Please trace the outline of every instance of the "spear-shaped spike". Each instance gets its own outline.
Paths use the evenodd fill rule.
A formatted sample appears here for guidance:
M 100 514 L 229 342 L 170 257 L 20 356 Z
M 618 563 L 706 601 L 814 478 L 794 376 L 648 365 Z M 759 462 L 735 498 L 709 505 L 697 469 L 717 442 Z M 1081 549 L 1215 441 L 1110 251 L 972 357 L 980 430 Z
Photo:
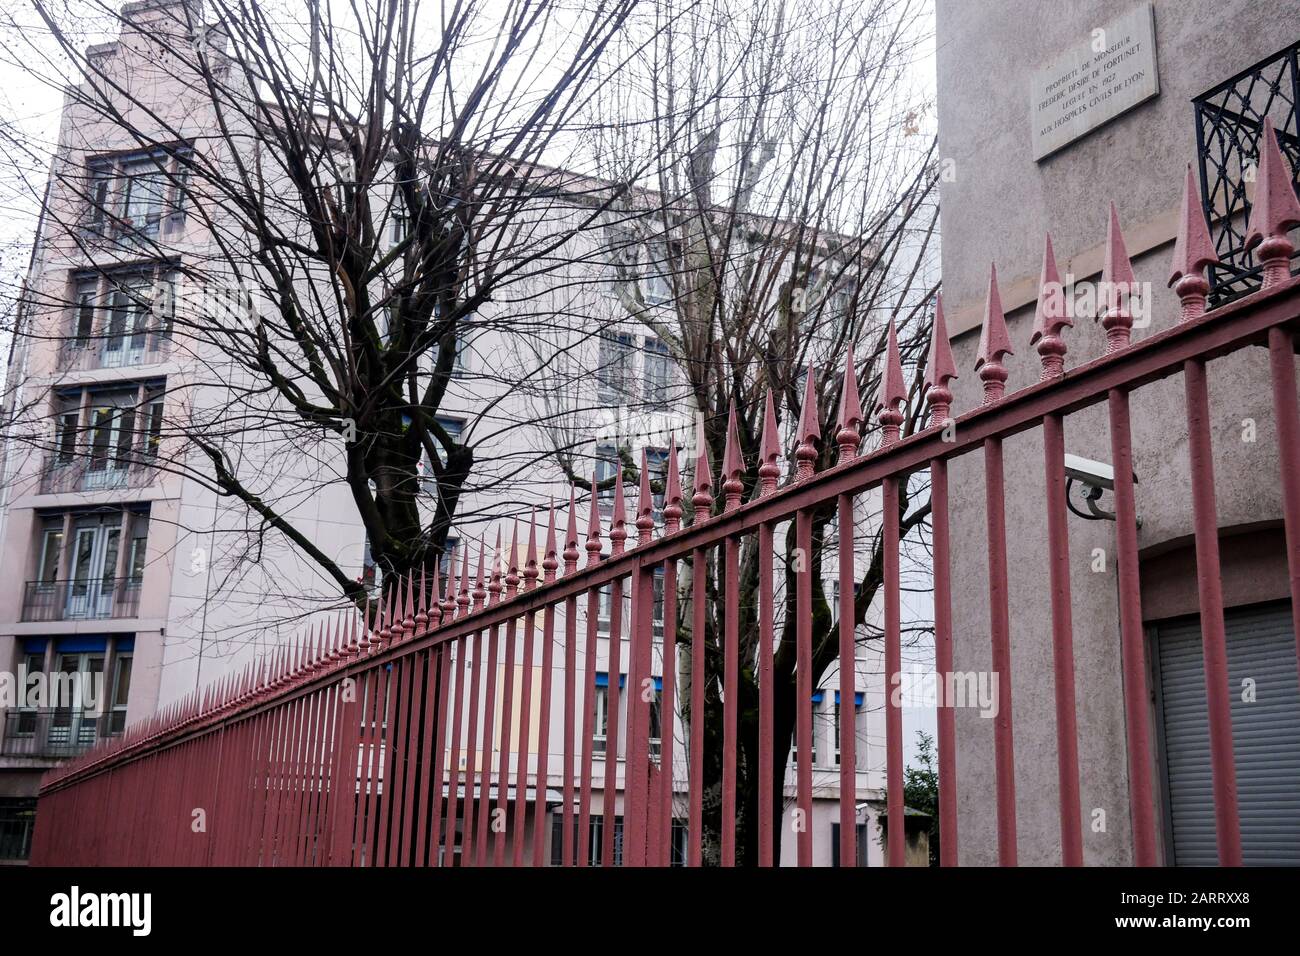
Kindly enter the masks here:
M 443 621 L 444 617 L 443 603 L 441 593 L 440 566 L 436 560 L 433 565 L 430 586 L 430 593 L 428 613 L 431 628 L 438 628 Z
M 1104 306 L 1101 321 L 1107 336 L 1106 354 L 1109 354 L 1129 346 L 1133 321 L 1131 310 L 1132 296 L 1137 293 L 1138 288 L 1126 248 L 1115 204 L 1110 202 L 1105 257 L 1099 298 Z
M 565 538 L 565 546 L 563 554 L 564 566 L 564 572 L 566 576 L 575 573 L 579 556 L 578 535 L 576 521 L 576 486 L 570 485 L 570 499 Z
M 1036 345 L 1042 367 L 1041 380 L 1045 381 L 1061 376 L 1064 369 L 1064 359 L 1067 349 L 1066 344 L 1060 333 L 1063 328 L 1074 326 L 1066 310 L 1066 300 L 1054 254 L 1050 233 L 1046 235 L 1043 263 L 1040 278 L 1039 294 L 1030 344 Z
M 709 519 L 714 500 L 712 493 L 713 479 L 709 457 L 708 442 L 703 418 L 701 414 L 697 421 L 697 443 L 698 453 L 695 466 L 694 483 L 695 492 L 692 498 L 694 510 L 694 523 Z
M 403 621 L 403 627 L 404 635 L 409 638 L 413 634 L 415 627 L 415 614 L 413 590 L 414 586 L 414 580 L 412 572 L 408 569 L 405 581 L 405 605 Z
M 765 399 L 764 422 L 760 450 L 760 464 L 758 470 L 760 485 L 760 495 L 766 495 L 775 491 L 780 475 L 778 460 L 780 456 L 780 442 L 779 431 L 776 420 L 774 396 L 771 388 L 768 388 Z
M 544 583 L 549 583 L 555 580 L 556 574 L 559 564 L 557 552 L 556 519 L 554 502 L 551 498 L 548 507 L 548 522 L 545 549 L 542 565 Z
M 492 571 L 487 589 L 489 593 L 489 604 L 495 604 L 500 600 L 502 589 L 502 569 L 503 559 L 501 530 L 498 526 L 492 566 Z
M 983 384 L 984 394 L 984 404 L 991 404 L 1002 398 L 1008 373 L 1002 362 L 1003 356 L 1013 354 L 997 285 L 996 265 L 992 265 L 985 314 L 975 368 Z
M 596 474 L 592 474 L 590 508 L 585 548 L 587 555 L 587 566 L 589 567 L 599 563 L 602 549 L 602 530 L 598 499 Z
M 653 535 L 654 521 L 653 513 L 654 505 L 649 474 L 648 456 L 647 452 L 643 447 L 641 457 L 641 464 L 638 493 L 636 527 L 638 531 L 638 544 L 643 545 L 650 543 Z
M 674 436 L 670 436 L 670 444 L 668 453 L 666 486 L 664 500 L 664 534 L 671 534 L 679 530 L 682 514 L 682 492 L 677 457 L 677 449 Z
M 473 610 L 478 611 L 484 607 L 487 591 L 485 587 L 485 557 L 486 545 L 484 537 L 479 538 L 479 557 L 476 576 L 472 594 L 473 600 Z
M 426 575 L 426 569 L 422 560 L 420 571 L 419 600 L 414 620 L 417 627 L 422 631 L 426 630 L 429 624 L 428 605 L 427 601 L 428 593 L 428 583 Z
M 801 481 L 813 476 L 817 454 L 816 444 L 821 438 L 815 383 L 815 369 L 810 365 L 806 371 L 805 390 L 798 428 L 797 444 L 795 452 L 796 464 L 795 481 Z
M 456 615 L 456 597 L 457 593 L 455 551 L 446 557 L 448 562 L 446 589 L 441 601 L 442 617 L 442 623 L 447 624 L 454 620 Z
M 518 519 L 515 518 L 507 572 L 505 579 L 507 597 L 513 596 L 517 591 L 520 580 L 519 570 L 517 565 L 519 549 Z
M 461 550 L 462 554 L 462 564 L 460 573 L 459 588 L 456 599 L 458 610 L 458 618 L 468 614 L 472 600 L 470 594 L 470 583 L 469 546 L 467 541 Z
M 1292 184 L 1292 172 L 1280 149 L 1272 120 L 1266 117 L 1259 147 L 1259 162 L 1254 202 L 1250 213 L 1245 245 L 1247 250 L 1256 249 L 1255 255 L 1263 267 L 1263 288 L 1268 288 L 1288 278 L 1290 274 L 1289 261 L 1296 248 L 1287 235 L 1288 231 L 1300 224 L 1300 204 Z
M 379 634 L 380 644 L 384 647 L 390 646 L 393 630 L 392 626 L 393 618 L 393 593 L 395 588 L 391 587 L 387 590 L 381 618 L 381 626 Z
M 856 371 L 852 343 L 846 346 L 845 366 L 841 390 L 841 397 L 837 421 L 836 441 L 838 448 L 840 462 L 848 461 L 856 456 L 861 437 L 859 427 L 863 420 L 860 396 L 857 384 Z
M 925 397 L 930 409 L 930 427 L 943 426 L 949 419 L 953 394 L 947 383 L 958 377 L 946 327 L 942 303 L 942 294 L 938 292 L 932 330 L 932 338 L 925 371 L 924 382 Z
M 403 603 L 404 597 L 403 588 L 404 582 L 398 574 L 395 586 L 390 593 L 393 598 L 391 609 L 390 623 L 391 643 L 399 642 L 404 632 L 403 613 Z
M 904 416 L 899 407 L 908 398 L 903 378 L 901 359 L 894 322 L 891 318 L 888 326 L 884 373 L 881 382 L 881 398 L 877 405 L 877 417 L 883 428 L 882 444 L 886 446 L 891 445 L 898 440 Z M 840 435 L 842 458 L 844 453 L 843 430 Z
M 732 510 L 740 505 L 743 489 L 742 475 L 744 470 L 744 462 L 739 440 L 735 402 L 733 397 L 729 406 L 728 421 L 723 460 L 723 475 L 724 511 Z
M 531 590 L 536 587 L 536 583 L 540 573 L 537 560 L 536 527 L 536 507 L 530 511 L 528 543 L 523 574 L 525 590 Z
M 621 553 L 624 549 L 624 543 L 628 537 L 626 501 L 622 467 L 621 462 L 616 470 L 615 481 L 615 489 L 610 531 L 611 549 L 613 554 Z
M 1187 163 L 1177 235 L 1168 285 L 1173 288 L 1181 303 L 1181 321 L 1191 321 L 1204 313 L 1209 286 L 1204 274 L 1205 269 L 1219 261 L 1211 238 L 1202 207 L 1196 196 L 1196 188 L 1191 164 Z

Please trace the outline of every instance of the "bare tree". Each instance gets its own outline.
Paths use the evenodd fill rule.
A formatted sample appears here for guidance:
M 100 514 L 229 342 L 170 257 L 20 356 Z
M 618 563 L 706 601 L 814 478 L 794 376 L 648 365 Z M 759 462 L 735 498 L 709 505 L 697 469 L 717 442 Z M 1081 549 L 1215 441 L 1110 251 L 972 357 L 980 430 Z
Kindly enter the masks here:
M 35 0 L 42 29 L 8 34 L 4 50 L 66 93 L 72 128 L 53 162 L 36 271 L 47 279 L 26 288 L 16 322 L 16 354 L 27 356 L 33 342 L 56 342 L 60 364 L 104 361 L 105 349 L 162 349 L 185 360 L 162 394 L 145 389 L 111 407 L 76 416 L 49 404 L 49 390 L 22 389 L 40 369 L 10 370 L 5 429 L 13 447 L 44 455 L 71 475 L 111 467 L 180 474 L 215 493 L 233 533 L 226 586 L 237 587 L 242 568 L 298 556 L 339 595 L 363 604 L 368 590 L 335 544 L 307 531 L 299 518 L 311 501 L 342 487 L 351 513 L 338 517 L 363 527 L 371 558 L 385 576 L 431 571 L 443 555 L 453 523 L 470 524 L 463 499 L 518 479 L 543 453 L 487 463 L 475 452 L 516 422 L 502 408 L 530 371 L 483 362 L 466 371 L 462 357 L 495 335 L 527 337 L 553 325 L 566 306 L 531 295 L 556 270 L 567 267 L 617 195 L 561 168 L 583 143 L 581 106 L 616 71 L 610 41 L 622 32 L 637 0 L 463 2 L 434 8 L 406 0 L 250 4 L 210 0 L 122 8 L 93 0 L 76 8 Z M 480 397 L 471 421 L 457 434 L 442 420 L 448 394 L 459 383 Z M 88 23 L 120 45 L 83 47 Z
M 623 282 L 621 319 L 645 330 L 670 356 L 677 385 L 673 403 L 700 419 L 713 475 L 721 475 L 729 408 L 736 405 L 745 497 L 756 493 L 766 395 L 774 394 L 780 426 L 789 438 L 803 409 L 805 375 L 812 375 L 822 437 L 817 467 L 831 465 L 845 356 L 852 345 L 860 394 L 876 396 L 889 321 L 897 324 L 904 362 L 913 374 L 906 434 L 918 427 L 921 377 L 936 279 L 930 266 L 937 222 L 936 164 L 932 144 L 919 135 L 918 114 L 927 106 L 912 97 L 906 78 L 920 41 L 921 5 L 913 3 L 789 0 L 745 8 L 721 2 L 697 4 L 662 0 L 644 25 L 655 39 L 629 55 L 631 63 L 600 88 L 595 110 L 622 121 L 593 131 L 593 150 L 608 178 L 644 186 L 621 195 L 622 216 L 608 229 L 610 256 Z M 706 674 L 690 675 L 690 650 L 682 650 L 684 716 L 691 733 L 705 736 L 705 787 L 706 854 L 716 861 L 721 827 L 723 616 L 719 567 L 710 562 L 707 595 L 682 594 L 677 625 L 680 642 L 706 641 Z M 741 556 L 738 812 L 737 862 L 757 863 L 758 724 L 757 542 L 747 541 Z M 793 533 L 786 537 L 787 576 L 775 658 L 775 793 L 781 793 L 796 716 Z M 837 661 L 837 637 L 819 569 L 834 567 L 833 507 L 813 515 L 814 687 Z M 871 541 L 855 584 L 854 614 L 859 643 L 879 639 L 866 615 L 881 584 L 882 556 L 876 522 L 862 520 L 858 537 Z M 929 512 L 924 484 L 904 487 L 896 521 L 917 546 Z M 707 600 L 707 634 L 691 634 L 691 600 Z M 706 713 L 689 713 L 689 682 L 704 679 Z M 782 807 L 777 800 L 775 833 L 780 841 Z M 688 466 L 699 451 L 688 433 Z

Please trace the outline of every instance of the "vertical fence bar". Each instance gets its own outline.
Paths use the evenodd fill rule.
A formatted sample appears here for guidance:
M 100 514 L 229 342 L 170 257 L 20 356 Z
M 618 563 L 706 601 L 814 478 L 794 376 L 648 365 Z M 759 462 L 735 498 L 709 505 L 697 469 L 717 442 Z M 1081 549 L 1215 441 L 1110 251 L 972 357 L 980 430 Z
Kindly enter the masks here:
M 840 867 L 857 867 L 856 806 L 856 647 L 854 619 L 855 576 L 853 555 L 854 537 L 853 500 L 851 495 L 839 495 L 837 501 L 839 606 L 838 610 L 840 703 L 839 710 L 840 759 L 839 778 Z M 886 530 L 885 551 L 886 586 L 886 679 L 897 671 L 897 662 L 890 664 L 891 635 L 888 626 L 890 549 Z M 893 799 L 895 766 L 891 759 L 887 768 L 889 799 Z M 886 529 L 891 525 L 889 493 L 887 489 L 884 501 L 884 520 Z M 895 708 L 889 707 L 886 712 L 887 727 L 892 728 L 895 721 Z M 894 486 L 893 514 L 897 512 L 897 486 L 888 478 L 885 484 Z M 889 749 L 892 757 L 893 733 L 887 731 Z M 890 839 L 892 866 L 894 844 L 902 842 Z M 897 572 L 897 552 L 895 543 L 894 568 Z M 901 721 L 899 727 L 901 758 Z M 888 811 L 893 812 L 892 802 Z
M 544 856 L 546 831 L 544 824 L 547 814 L 549 777 L 550 721 L 552 697 L 552 679 L 555 605 L 549 603 L 543 612 L 542 679 L 540 691 L 541 699 L 539 717 L 536 786 L 534 805 L 534 835 L 531 862 L 532 866 L 544 866 L 547 862 Z
M 594 768 L 594 748 L 597 646 L 599 607 L 599 589 L 594 587 L 587 591 L 586 640 L 584 655 L 584 682 L 581 733 L 582 747 L 577 841 L 577 866 L 586 867 L 591 861 L 591 810 Z M 593 557 L 591 552 L 592 542 L 589 537 L 587 544 L 589 557 L 588 566 L 598 560 L 599 542 L 596 543 L 597 554 Z
M 738 748 L 739 642 L 739 542 L 737 537 L 730 535 L 724 540 L 724 613 L 723 740 L 721 849 L 721 862 L 723 867 L 734 867 L 736 860 L 736 796 Z
M 995 746 L 998 854 L 1001 866 L 1015 866 L 1017 861 L 1013 731 L 1012 727 L 1008 582 L 1005 524 L 1004 473 L 1001 438 L 989 438 L 984 443 L 990 622 L 992 653 L 991 665 L 998 682 L 998 712 L 994 720 Z
M 490 791 L 492 768 L 492 754 L 497 673 L 499 626 L 494 624 L 489 630 L 487 637 L 489 646 L 485 686 L 484 726 L 482 744 L 482 755 L 480 759 L 477 834 L 475 840 L 474 865 L 481 866 L 486 863 L 489 839 L 489 821 L 491 814 Z
M 1233 749 L 1217 519 L 1209 412 L 1209 401 L 1204 360 L 1192 360 L 1184 365 L 1197 572 L 1210 738 L 1211 764 L 1219 861 L 1224 866 L 1241 866 L 1242 856 Z
M 1269 330 L 1268 344 L 1274 412 L 1276 422 L 1279 459 L 1293 631 L 1297 644 L 1297 665 L 1300 670 L 1300 468 L 1296 464 L 1300 459 L 1300 410 L 1297 406 L 1297 391 L 1295 369 L 1295 340 L 1293 332 L 1281 327 L 1275 327 Z
M 906 866 L 905 811 L 903 793 L 903 742 L 901 701 L 896 702 L 891 691 L 901 679 L 901 593 L 899 559 L 899 477 L 891 476 L 882 481 L 884 621 L 885 635 L 884 655 L 886 703 L 887 837 L 889 867 Z M 851 709 L 854 703 L 851 699 L 847 704 Z M 841 824 L 842 842 L 844 829 Z
M 463 814 L 463 834 L 459 859 L 461 866 L 472 866 L 474 861 L 475 812 L 478 799 L 476 785 L 477 773 L 480 762 L 477 733 L 480 720 L 480 689 L 482 678 L 482 658 L 485 636 L 484 631 L 477 631 L 472 636 L 472 641 L 469 702 L 467 721 L 468 725 L 466 751 L 465 794 Z
M 448 784 L 446 821 L 443 829 L 446 861 L 448 866 L 455 865 L 455 849 L 459 800 L 462 721 L 466 719 L 464 702 L 465 698 L 465 682 L 470 678 L 466 666 L 469 637 L 463 636 L 457 640 L 454 666 L 454 688 L 447 705 L 451 712 L 451 751 L 448 769 Z M 467 804 L 470 797 L 468 785 L 466 791 Z M 441 777 L 436 784 L 441 790 Z M 442 744 L 440 739 L 430 744 Z M 469 762 L 467 757 L 466 764 L 468 773 Z
M 705 647 L 707 624 L 707 558 L 705 549 L 697 548 L 692 550 L 692 583 L 691 690 L 689 748 L 689 776 L 688 867 L 701 867 L 703 859 L 704 736 L 702 725 L 705 713 L 706 661 Z
M 501 713 L 500 750 L 497 779 L 498 792 L 493 825 L 493 866 L 504 866 L 507 840 L 509 836 L 508 825 L 510 763 L 511 747 L 513 691 L 515 682 L 515 647 L 517 639 L 517 621 L 513 616 L 506 622 L 505 656 Z M 509 591 L 513 592 L 514 588 L 508 584 Z
M 1108 410 L 1112 449 L 1116 522 L 1116 567 L 1120 620 L 1132 828 L 1136 863 L 1140 866 L 1156 866 L 1156 844 L 1148 704 L 1146 656 L 1142 614 L 1137 539 L 1137 521 L 1133 473 L 1130 416 L 1128 392 L 1113 388 L 1108 394 Z
M 796 516 L 796 626 L 796 742 L 798 756 L 796 769 L 797 847 L 798 867 L 812 866 L 811 806 L 812 802 L 812 634 L 812 547 L 811 514 L 801 509 Z
M 773 685 L 774 619 L 775 598 L 772 574 L 774 555 L 772 523 L 763 523 L 758 530 L 759 645 L 758 650 L 759 688 L 758 813 L 758 863 L 760 867 L 772 867 L 774 863 L 773 803 L 774 771 L 774 692 Z
M 931 480 L 932 540 L 934 591 L 935 657 L 938 684 L 946 688 L 953 672 L 953 659 L 947 462 L 942 459 L 933 459 L 930 464 Z M 940 866 L 949 867 L 958 865 L 958 844 L 955 707 L 945 692 L 937 710 L 937 737 L 939 777 Z
M 1044 417 L 1043 422 L 1051 611 L 1052 617 L 1055 705 L 1057 737 L 1059 804 L 1063 864 L 1067 866 L 1083 865 L 1081 803 L 1080 799 L 1071 603 L 1070 562 L 1064 466 L 1065 450 L 1062 415 L 1052 414 Z
M 512 865 L 518 867 L 523 865 L 527 810 L 527 785 L 530 748 L 529 734 L 530 730 L 532 697 L 532 673 L 534 665 L 536 622 L 535 612 L 530 610 L 525 615 L 523 647 L 520 671 L 521 680 L 519 742 L 516 758 L 515 785 L 514 827 L 512 835 Z M 527 566 L 536 574 L 533 541 L 530 531 L 530 552 Z

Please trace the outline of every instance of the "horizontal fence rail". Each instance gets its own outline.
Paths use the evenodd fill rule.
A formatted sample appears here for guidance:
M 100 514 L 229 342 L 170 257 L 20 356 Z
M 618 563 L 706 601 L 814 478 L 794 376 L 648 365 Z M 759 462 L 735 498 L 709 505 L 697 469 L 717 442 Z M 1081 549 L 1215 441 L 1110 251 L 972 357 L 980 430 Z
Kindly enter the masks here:
M 1206 313 L 1206 269 L 1216 260 L 1189 170 L 1171 284 L 1181 303 L 1181 322 L 1138 343 L 1130 343 L 1134 279 L 1113 207 L 1101 317 L 1107 353 L 1065 373 L 1063 329 L 1069 325 L 1049 238 L 1033 341 L 1042 364 L 1042 381 L 1007 395 L 1005 358 L 1013 352 L 993 275 L 977 366 L 984 404 L 954 419 L 950 349 L 940 301 L 926 370 L 929 427 L 899 437 L 907 397 L 893 326 L 876 406 L 882 445 L 860 456 L 864 420 L 852 354 L 847 355 L 836 434 L 838 464 L 816 474 L 821 438 L 811 373 L 796 435 L 793 475 L 779 488 L 783 451 L 769 394 L 755 496 L 742 503 L 744 471 L 733 408 L 718 486 L 704 441 L 690 496 L 695 520 L 683 528 L 684 500 L 675 447 L 667 457 L 662 534 L 657 537 L 647 468 L 641 469 L 637 514 L 629 527 L 621 472 L 607 532 L 594 494 L 583 536 L 574 495 L 563 523 L 553 507 L 522 550 L 480 547 L 475 569 L 467 547 L 443 580 L 407 577 L 383 593 L 382 605 L 326 628 L 132 728 L 46 775 L 39 804 L 32 859 L 35 864 L 341 865 L 769 865 L 779 862 L 777 823 L 814 813 L 814 801 L 832 794 L 839 865 L 859 865 L 860 758 L 852 704 L 839 709 L 839 765 L 830 778 L 812 754 L 814 568 L 797 554 L 811 554 L 813 512 L 834 514 L 835 545 L 825 550 L 843 585 L 833 639 L 840 670 L 838 700 L 855 701 L 856 496 L 880 494 L 883 659 L 886 676 L 901 672 L 900 492 L 912 474 L 929 473 L 936 671 L 950 673 L 954 656 L 948 463 L 960 456 L 982 461 L 986 488 L 990 652 L 1000 697 L 993 721 L 996 833 L 958 833 L 956 766 L 958 741 L 951 700 L 938 713 L 939 820 L 942 864 L 958 863 L 958 849 L 973 840 L 994 846 L 1003 865 L 1018 860 L 1003 444 L 1011 435 L 1038 429 L 1043 435 L 1062 864 L 1084 862 L 1062 422 L 1076 410 L 1106 406 L 1113 452 L 1123 682 L 1133 858 L 1141 866 L 1157 863 L 1156 836 L 1128 394 L 1148 383 L 1181 374 L 1186 396 L 1218 859 L 1241 863 L 1205 375 L 1207 362 L 1250 346 L 1269 349 L 1293 617 L 1300 613 L 1300 416 L 1294 371 L 1300 283 L 1288 275 L 1300 205 L 1268 125 L 1248 241 L 1262 264 L 1263 288 Z M 882 819 L 902 822 L 905 809 L 901 705 L 886 694 Z M 743 656 L 742 561 L 756 560 L 753 657 Z M 795 654 L 794 715 L 780 715 L 773 655 Z M 794 768 L 787 782 L 777 771 L 779 717 L 793 730 Z M 811 828 L 782 824 L 798 865 L 811 865 Z M 757 815 L 755 850 L 737 846 L 738 821 Z M 907 840 L 885 838 L 888 865 L 905 865 Z M 741 714 L 757 709 L 756 739 L 741 739 Z M 705 724 L 706 693 L 721 702 L 718 725 Z M 754 760 L 754 793 L 742 792 L 739 775 Z M 712 626 L 720 637 L 719 660 L 701 636 Z M 745 698 L 742 674 L 756 674 L 756 698 Z M 675 716 L 690 715 L 684 739 L 672 733 Z M 778 545 L 797 557 L 787 567 L 777 560 Z M 792 600 L 793 627 L 778 629 Z M 662 635 L 656 633 L 656 601 L 662 602 Z

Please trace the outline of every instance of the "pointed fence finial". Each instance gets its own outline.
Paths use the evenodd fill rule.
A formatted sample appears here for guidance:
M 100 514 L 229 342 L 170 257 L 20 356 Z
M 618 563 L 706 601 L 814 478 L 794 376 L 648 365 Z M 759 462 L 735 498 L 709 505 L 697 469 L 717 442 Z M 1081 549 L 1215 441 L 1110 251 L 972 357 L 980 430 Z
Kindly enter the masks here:
M 763 430 L 760 449 L 760 464 L 758 470 L 761 496 L 775 492 L 780 476 L 780 469 L 778 462 L 781 451 L 779 429 L 776 421 L 774 396 L 770 387 L 766 392 Z
M 418 605 L 414 620 L 417 627 L 422 630 L 426 629 L 429 624 L 429 620 L 427 604 L 427 589 L 426 570 L 422 560 L 420 571 L 419 598 Z
M 1127 347 L 1130 343 L 1133 316 L 1131 310 L 1132 297 L 1139 291 L 1126 248 L 1115 204 L 1111 201 L 1110 206 L 1104 264 L 1098 299 L 1102 309 L 1101 324 L 1107 335 L 1106 353 L 1110 354 Z
M 805 390 L 798 428 L 797 443 L 795 452 L 796 464 L 795 481 L 801 481 L 813 476 L 817 456 L 816 443 L 821 437 L 815 387 L 815 369 L 810 364 L 805 373 Z
M 1036 345 L 1042 366 L 1041 380 L 1046 381 L 1063 375 L 1067 346 L 1060 333 L 1064 327 L 1072 327 L 1073 323 L 1067 314 L 1065 294 L 1060 279 L 1050 232 L 1046 237 L 1037 306 L 1030 343 Z
M 946 327 L 942 302 L 942 294 L 938 292 L 932 330 L 932 338 L 927 360 L 924 378 L 925 399 L 930 409 L 930 427 L 943 426 L 950 417 L 953 394 L 947 383 L 958 376 Z
M 638 531 L 638 543 L 642 545 L 647 544 L 651 541 L 654 525 L 654 505 L 649 474 L 648 456 L 647 452 L 643 447 L 641 458 L 641 467 L 638 494 L 636 526 Z
M 404 633 L 408 638 L 413 634 L 415 627 L 414 582 L 413 573 L 408 570 L 405 582 L 405 608 L 403 622 Z
M 742 478 L 744 467 L 743 457 L 740 448 L 735 403 L 733 398 L 730 404 L 726 440 L 724 448 L 723 475 L 724 511 L 729 511 L 739 506 L 744 488 Z
M 405 629 L 403 619 L 404 592 L 403 588 L 404 582 L 399 573 L 396 584 L 394 599 L 390 623 L 391 637 L 394 642 L 400 641 Z
M 519 537 L 518 521 L 517 517 L 514 521 L 511 544 L 507 564 L 507 572 L 505 577 L 506 597 L 513 597 L 517 592 L 521 578 L 518 567 Z
M 626 516 L 626 506 L 624 489 L 622 465 L 620 461 L 617 467 L 615 478 L 615 486 L 613 507 L 609 537 L 611 542 L 611 552 L 616 555 L 622 553 L 624 549 L 624 542 L 628 536 Z
M 556 523 L 554 502 L 552 498 L 548 506 L 548 523 L 544 557 L 542 563 L 544 584 L 554 581 L 559 564 L 557 552 Z
M 985 315 L 975 368 L 983 384 L 984 395 L 983 404 L 991 404 L 1003 398 L 1008 372 L 1002 361 L 1004 356 L 1014 354 L 1005 320 L 997 284 L 996 265 L 991 270 Z
M 563 554 L 565 576 L 575 573 L 580 553 L 579 549 L 576 512 L 576 486 L 570 485 L 570 501 L 565 536 L 565 546 Z
M 861 440 L 860 425 L 864 421 L 856 376 L 856 367 L 854 359 L 852 344 L 846 346 L 845 368 L 843 378 L 837 424 L 836 442 L 838 447 L 838 458 L 840 462 L 848 461 L 855 457 Z
M 597 487 L 597 479 L 594 472 L 591 483 L 591 494 L 587 533 L 585 548 L 587 555 L 587 566 L 589 567 L 599 563 L 603 546 L 602 539 L 602 529 Z
M 534 507 L 530 514 L 529 530 L 527 550 L 523 572 L 525 590 L 535 589 L 537 580 L 540 574 L 537 558 L 536 529 L 536 508 Z
M 500 527 L 498 527 L 492 562 L 492 569 L 487 589 L 489 593 L 489 605 L 495 604 L 500 600 L 502 591 L 502 567 L 504 560 L 502 548 L 502 535 Z
M 1288 231 L 1300 224 L 1300 202 L 1297 198 L 1291 170 L 1280 149 L 1272 120 L 1266 117 L 1258 150 L 1259 160 L 1254 201 L 1249 218 L 1245 244 L 1247 250 L 1255 249 L 1255 257 L 1260 261 L 1263 271 L 1262 288 L 1268 288 L 1290 277 L 1290 259 L 1296 248 L 1288 237 Z
M 469 575 L 470 571 L 469 559 L 470 555 L 468 538 L 461 547 L 462 557 L 459 585 L 456 600 L 458 611 L 458 617 L 462 617 L 469 612 L 471 603 Z
M 1202 207 L 1198 200 L 1192 165 L 1187 163 L 1177 236 L 1168 285 L 1173 288 L 1181 303 L 1180 321 L 1189 321 L 1204 314 L 1210 287 L 1203 270 L 1219 261 L 1212 242 Z
M 444 614 L 444 603 L 441 596 L 440 567 L 440 562 L 434 563 L 431 586 L 430 609 L 429 613 L 431 625 L 436 628 L 443 622 Z
M 445 592 L 441 602 L 442 612 L 442 624 L 447 624 L 454 620 L 456 615 L 456 596 L 457 592 L 456 571 L 456 554 L 454 550 L 447 554 L 447 576 Z
M 676 438 L 670 435 L 663 514 L 664 518 L 664 534 L 671 534 L 679 530 L 683 513 L 682 502 L 683 498 L 677 456 Z
M 694 473 L 694 493 L 692 499 L 694 514 L 693 522 L 697 524 L 710 517 L 714 501 L 712 493 L 713 479 L 709 457 L 708 442 L 702 413 L 697 420 L 697 444 L 698 452 Z
M 484 537 L 479 538 L 479 556 L 475 581 L 472 594 L 473 600 L 473 610 L 478 611 L 483 609 L 488 592 L 485 587 L 485 560 L 486 542 Z
M 900 435 L 900 430 L 905 416 L 899 407 L 907 398 L 895 325 L 891 318 L 888 326 L 884 373 L 880 384 L 881 393 L 880 400 L 877 405 L 878 419 L 883 428 L 882 445 L 889 446 L 896 442 Z

